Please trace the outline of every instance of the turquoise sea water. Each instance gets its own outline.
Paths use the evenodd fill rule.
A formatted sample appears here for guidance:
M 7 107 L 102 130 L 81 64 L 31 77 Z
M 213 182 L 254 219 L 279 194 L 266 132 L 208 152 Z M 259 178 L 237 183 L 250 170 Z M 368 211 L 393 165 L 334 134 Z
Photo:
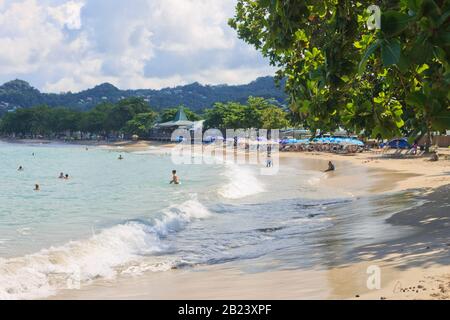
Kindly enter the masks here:
M 381 236 L 389 236 L 390 232 L 383 221 L 386 216 L 412 204 L 409 197 L 355 197 L 345 192 L 324 189 L 320 181 L 329 178 L 313 167 L 297 163 L 281 166 L 277 176 L 262 176 L 258 174 L 260 166 L 238 165 L 231 163 L 222 163 L 195 165 L 175 165 L 168 154 L 156 148 L 145 152 L 125 153 L 121 149 L 90 148 L 62 145 L 20 145 L 0 143 L 0 299 L 43 298 L 67 288 L 68 280 L 86 285 L 100 278 L 112 279 L 127 275 L 138 276 L 144 272 L 168 272 L 175 267 L 193 268 L 197 265 L 242 261 L 247 261 L 248 272 L 323 266 L 335 262 L 340 255 L 355 246 L 375 241 Z M 177 169 L 183 184 L 177 186 L 169 184 L 172 169 Z M 70 180 L 58 180 L 59 172 L 70 174 Z M 36 182 L 41 186 L 40 192 L 32 191 Z M 123 161 L 118 160 L 119 153 L 125 157 Z M 24 171 L 17 171 L 18 166 L 23 166 Z

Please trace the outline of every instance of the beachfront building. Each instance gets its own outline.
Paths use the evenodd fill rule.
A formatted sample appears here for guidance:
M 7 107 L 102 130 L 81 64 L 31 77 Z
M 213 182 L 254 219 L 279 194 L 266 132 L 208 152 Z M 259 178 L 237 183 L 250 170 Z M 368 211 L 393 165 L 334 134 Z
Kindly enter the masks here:
M 189 121 L 185 113 L 183 108 L 180 108 L 172 121 L 157 124 L 150 130 L 149 135 L 150 140 L 165 141 L 171 141 L 172 134 L 175 130 L 180 129 L 185 129 L 190 131 L 194 129 L 198 124 L 198 122 Z

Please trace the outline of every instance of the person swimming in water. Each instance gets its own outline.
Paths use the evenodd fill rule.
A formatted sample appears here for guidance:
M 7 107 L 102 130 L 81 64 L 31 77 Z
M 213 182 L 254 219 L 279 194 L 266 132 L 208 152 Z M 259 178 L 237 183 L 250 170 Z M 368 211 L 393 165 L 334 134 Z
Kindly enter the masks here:
M 35 184 L 34 192 L 35 191 L 40 191 L 40 188 L 39 184 Z
M 65 180 L 68 180 L 69 179 L 69 175 L 67 173 L 64 177 Z
M 63 172 L 61 172 L 59 176 L 59 179 L 64 179 L 65 177 Z
M 119 155 L 118 160 L 123 160 L 124 159 L 122 155 Z
M 19 166 L 17 170 L 18 171 L 23 171 L 24 170 L 22 166 Z
M 172 172 L 172 181 L 170 181 L 170 184 L 176 184 L 176 185 L 180 184 L 179 177 L 177 176 L 177 172 L 178 171 L 174 170 Z
M 329 161 L 328 165 L 328 169 L 324 172 L 328 172 L 335 171 L 335 167 L 333 163 L 330 161 Z

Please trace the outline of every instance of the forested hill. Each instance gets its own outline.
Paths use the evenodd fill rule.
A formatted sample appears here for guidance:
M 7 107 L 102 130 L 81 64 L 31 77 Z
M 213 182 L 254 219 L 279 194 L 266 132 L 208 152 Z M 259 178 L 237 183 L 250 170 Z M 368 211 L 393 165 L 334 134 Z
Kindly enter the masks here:
M 286 96 L 284 92 L 284 81 L 278 88 L 275 84 L 273 77 L 263 77 L 245 85 L 222 85 L 212 86 L 195 83 L 183 86 L 158 90 L 147 89 L 131 90 L 121 90 L 108 83 L 102 84 L 90 89 L 76 93 L 64 93 L 56 94 L 42 93 L 23 80 L 15 80 L 0 86 L 0 113 L 19 108 L 25 108 L 40 105 L 47 105 L 51 107 L 66 107 L 79 110 L 87 110 L 102 102 L 115 102 L 128 97 L 143 97 L 153 108 L 160 109 L 183 105 L 195 111 L 199 111 L 212 106 L 215 102 L 226 102 L 231 101 L 246 102 L 249 96 L 256 96 L 275 100 L 278 105 L 286 104 Z

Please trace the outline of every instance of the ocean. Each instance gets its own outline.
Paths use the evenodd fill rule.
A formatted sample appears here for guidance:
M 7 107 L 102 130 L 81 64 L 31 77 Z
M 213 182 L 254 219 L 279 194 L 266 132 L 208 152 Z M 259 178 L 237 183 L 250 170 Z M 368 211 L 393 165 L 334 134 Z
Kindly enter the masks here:
M 291 160 L 281 161 L 279 172 L 272 176 L 260 175 L 261 165 L 237 164 L 231 161 L 220 161 L 210 164 L 174 164 L 168 150 L 154 147 L 142 152 L 126 152 L 119 148 L 89 147 L 59 144 L 10 144 L 0 143 L 0 299 L 30 299 L 47 298 L 63 290 L 87 286 L 100 279 L 112 280 L 127 276 L 138 277 L 147 272 L 169 272 L 176 267 L 194 271 L 197 266 L 245 262 L 243 271 L 249 273 L 292 269 L 323 268 L 341 262 L 352 248 L 399 235 L 402 231 L 388 226 L 383 220 L 394 213 L 417 204 L 413 193 L 394 195 L 382 195 L 372 192 L 379 174 L 363 168 L 342 170 L 338 175 L 357 177 L 350 179 L 352 188 L 337 188 L 326 181 L 339 177 L 322 173 L 320 169 L 327 165 L 326 161 L 314 162 Z M 181 181 L 181 185 L 169 185 L 173 168 L 177 170 Z M 70 180 L 58 179 L 60 172 L 69 174 Z M 33 191 L 35 184 L 40 184 L 40 191 Z M 120 153 L 125 160 L 117 160 Z M 23 165 L 24 171 L 16 170 Z

